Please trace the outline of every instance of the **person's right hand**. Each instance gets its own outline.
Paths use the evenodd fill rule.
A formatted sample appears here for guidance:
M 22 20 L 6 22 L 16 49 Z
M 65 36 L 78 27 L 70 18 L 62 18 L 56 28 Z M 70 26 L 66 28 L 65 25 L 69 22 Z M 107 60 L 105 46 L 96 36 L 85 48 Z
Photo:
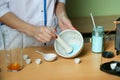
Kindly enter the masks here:
M 57 37 L 55 33 L 55 30 L 52 29 L 51 31 L 48 27 L 44 26 L 41 26 L 43 27 L 33 27 L 32 30 L 32 37 L 33 37 L 39 41 L 45 43 L 43 42 L 47 42 L 52 41 L 50 40 Z

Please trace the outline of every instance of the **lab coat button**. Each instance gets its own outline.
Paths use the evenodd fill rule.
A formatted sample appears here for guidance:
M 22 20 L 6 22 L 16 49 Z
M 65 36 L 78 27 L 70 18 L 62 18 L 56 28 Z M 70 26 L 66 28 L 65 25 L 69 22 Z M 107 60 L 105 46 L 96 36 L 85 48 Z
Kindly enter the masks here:
M 43 10 L 40 11 L 43 12 Z

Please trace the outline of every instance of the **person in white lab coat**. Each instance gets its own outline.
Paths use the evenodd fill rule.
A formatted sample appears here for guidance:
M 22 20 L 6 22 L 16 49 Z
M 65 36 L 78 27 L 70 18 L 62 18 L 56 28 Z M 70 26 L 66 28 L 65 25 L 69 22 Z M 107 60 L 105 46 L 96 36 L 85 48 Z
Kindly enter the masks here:
M 71 22 L 67 16 L 65 9 L 65 0 L 0 0 L 0 22 L 2 25 L 0 27 L 2 31 L 13 29 L 16 29 L 21 32 L 26 34 L 23 37 L 23 43 L 24 47 L 37 46 L 45 45 L 42 43 L 46 43 L 46 45 L 52 44 L 49 42 L 57 36 L 53 33 L 56 32 L 57 27 L 59 26 L 61 30 L 70 29 L 74 29 L 74 28 Z M 55 22 L 56 18 L 58 21 L 58 26 L 54 26 L 55 28 L 51 31 L 48 27 L 48 26 L 52 26 L 53 22 Z M 56 22 L 55 24 L 57 24 Z M 10 34 L 12 34 L 11 32 Z

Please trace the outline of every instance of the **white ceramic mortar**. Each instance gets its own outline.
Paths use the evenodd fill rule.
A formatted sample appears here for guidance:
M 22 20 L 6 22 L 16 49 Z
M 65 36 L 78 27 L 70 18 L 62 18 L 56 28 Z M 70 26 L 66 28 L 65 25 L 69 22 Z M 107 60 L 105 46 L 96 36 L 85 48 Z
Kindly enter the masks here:
M 69 29 L 65 30 L 61 32 L 60 33 L 59 35 L 61 38 L 62 39 L 69 45 L 73 47 L 73 52 L 69 53 L 67 53 L 65 49 L 61 46 L 57 40 L 55 40 L 54 45 L 55 50 L 58 55 L 65 58 L 72 58 L 78 56 L 81 52 L 83 48 L 84 44 L 84 40 L 82 35 L 79 31 L 75 30 L 72 30 Z

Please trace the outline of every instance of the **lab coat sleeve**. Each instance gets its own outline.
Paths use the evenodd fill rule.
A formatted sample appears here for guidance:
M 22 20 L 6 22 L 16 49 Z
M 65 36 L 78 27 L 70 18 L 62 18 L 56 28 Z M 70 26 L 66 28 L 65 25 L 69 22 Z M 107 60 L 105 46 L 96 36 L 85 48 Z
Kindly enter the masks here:
M 7 2 L 3 0 L 0 0 L 0 17 L 1 17 L 7 13 L 10 12 L 10 11 L 8 7 Z
M 65 0 L 58 0 L 58 2 L 62 2 L 65 3 L 67 1 Z

